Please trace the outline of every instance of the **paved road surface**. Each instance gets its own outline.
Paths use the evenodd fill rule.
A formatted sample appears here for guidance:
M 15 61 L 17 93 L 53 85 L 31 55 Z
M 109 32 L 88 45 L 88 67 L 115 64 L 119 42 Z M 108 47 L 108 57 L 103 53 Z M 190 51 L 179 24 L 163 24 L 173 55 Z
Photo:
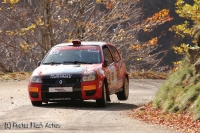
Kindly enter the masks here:
M 106 108 L 97 108 L 95 101 L 86 101 L 82 102 L 78 101 L 72 102 L 69 101 L 64 103 L 51 103 L 42 107 L 33 107 L 30 102 L 28 98 L 27 85 L 27 81 L 16 81 L 0 82 L 0 133 L 13 133 L 20 133 L 22 132 L 27 133 L 42 132 L 46 133 L 51 132 L 87 133 L 101 133 L 105 132 L 114 133 L 175 133 L 176 131 L 157 125 L 153 125 L 142 122 L 129 117 L 130 111 L 138 106 L 143 105 L 147 103 L 152 100 L 156 92 L 163 81 L 161 80 L 151 80 L 139 79 L 141 80 L 132 79 L 130 82 L 130 95 L 128 101 L 118 101 L 116 95 L 111 95 L 111 101 Z

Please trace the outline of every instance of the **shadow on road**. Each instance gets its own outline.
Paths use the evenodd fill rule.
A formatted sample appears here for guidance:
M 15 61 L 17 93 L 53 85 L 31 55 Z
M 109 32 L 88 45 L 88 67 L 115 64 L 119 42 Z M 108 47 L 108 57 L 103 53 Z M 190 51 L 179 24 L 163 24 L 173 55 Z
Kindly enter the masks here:
M 72 101 L 56 102 L 52 102 L 47 104 L 43 104 L 43 105 L 39 107 L 42 108 L 51 108 L 68 109 L 85 110 L 96 110 L 100 111 L 98 110 L 107 111 L 120 111 L 133 109 L 138 107 L 137 106 L 133 104 L 125 103 L 115 103 L 109 102 L 107 103 L 107 107 L 97 107 L 96 102 L 92 101 L 80 101 L 76 100 L 78 101 Z

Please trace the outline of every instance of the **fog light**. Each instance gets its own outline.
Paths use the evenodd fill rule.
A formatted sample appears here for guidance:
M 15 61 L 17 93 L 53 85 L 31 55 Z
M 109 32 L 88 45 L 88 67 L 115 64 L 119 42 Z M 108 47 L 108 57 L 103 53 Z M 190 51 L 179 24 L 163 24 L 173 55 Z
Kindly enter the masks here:
M 39 98 L 39 97 L 38 93 L 34 92 L 31 92 L 30 95 L 32 98 Z
M 38 88 L 36 87 L 29 87 L 29 91 L 32 92 L 38 92 Z
M 91 85 L 89 86 L 83 86 L 83 90 L 87 91 L 88 90 L 96 90 L 96 85 Z
M 91 91 L 86 91 L 86 96 L 91 96 L 95 94 L 96 92 L 96 90 L 89 90 Z

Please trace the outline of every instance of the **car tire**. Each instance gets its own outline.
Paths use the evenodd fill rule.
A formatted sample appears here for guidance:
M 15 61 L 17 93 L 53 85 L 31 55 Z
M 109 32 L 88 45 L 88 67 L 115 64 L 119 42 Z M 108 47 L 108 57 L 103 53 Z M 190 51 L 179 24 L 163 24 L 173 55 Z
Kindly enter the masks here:
M 42 101 L 31 101 L 32 105 L 35 106 L 41 106 L 42 105 Z
M 98 107 L 106 107 L 107 103 L 107 98 L 106 94 L 107 96 L 106 91 L 106 89 L 105 82 L 102 87 L 102 95 L 101 99 L 96 99 L 96 103 Z
M 129 84 L 127 76 L 124 81 L 123 90 L 122 91 L 117 93 L 117 96 L 118 100 L 127 100 L 129 95 Z

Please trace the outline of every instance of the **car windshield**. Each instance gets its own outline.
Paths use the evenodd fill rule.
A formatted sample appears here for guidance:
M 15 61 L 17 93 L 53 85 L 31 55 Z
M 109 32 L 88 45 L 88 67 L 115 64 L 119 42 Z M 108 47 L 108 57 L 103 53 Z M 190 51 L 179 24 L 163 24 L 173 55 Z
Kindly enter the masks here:
M 52 49 L 51 50 L 46 56 L 42 63 L 43 64 L 97 64 L 101 62 L 100 50 L 99 46 L 80 46 L 76 47 L 72 46 L 64 46 L 60 47 L 56 47 Z

